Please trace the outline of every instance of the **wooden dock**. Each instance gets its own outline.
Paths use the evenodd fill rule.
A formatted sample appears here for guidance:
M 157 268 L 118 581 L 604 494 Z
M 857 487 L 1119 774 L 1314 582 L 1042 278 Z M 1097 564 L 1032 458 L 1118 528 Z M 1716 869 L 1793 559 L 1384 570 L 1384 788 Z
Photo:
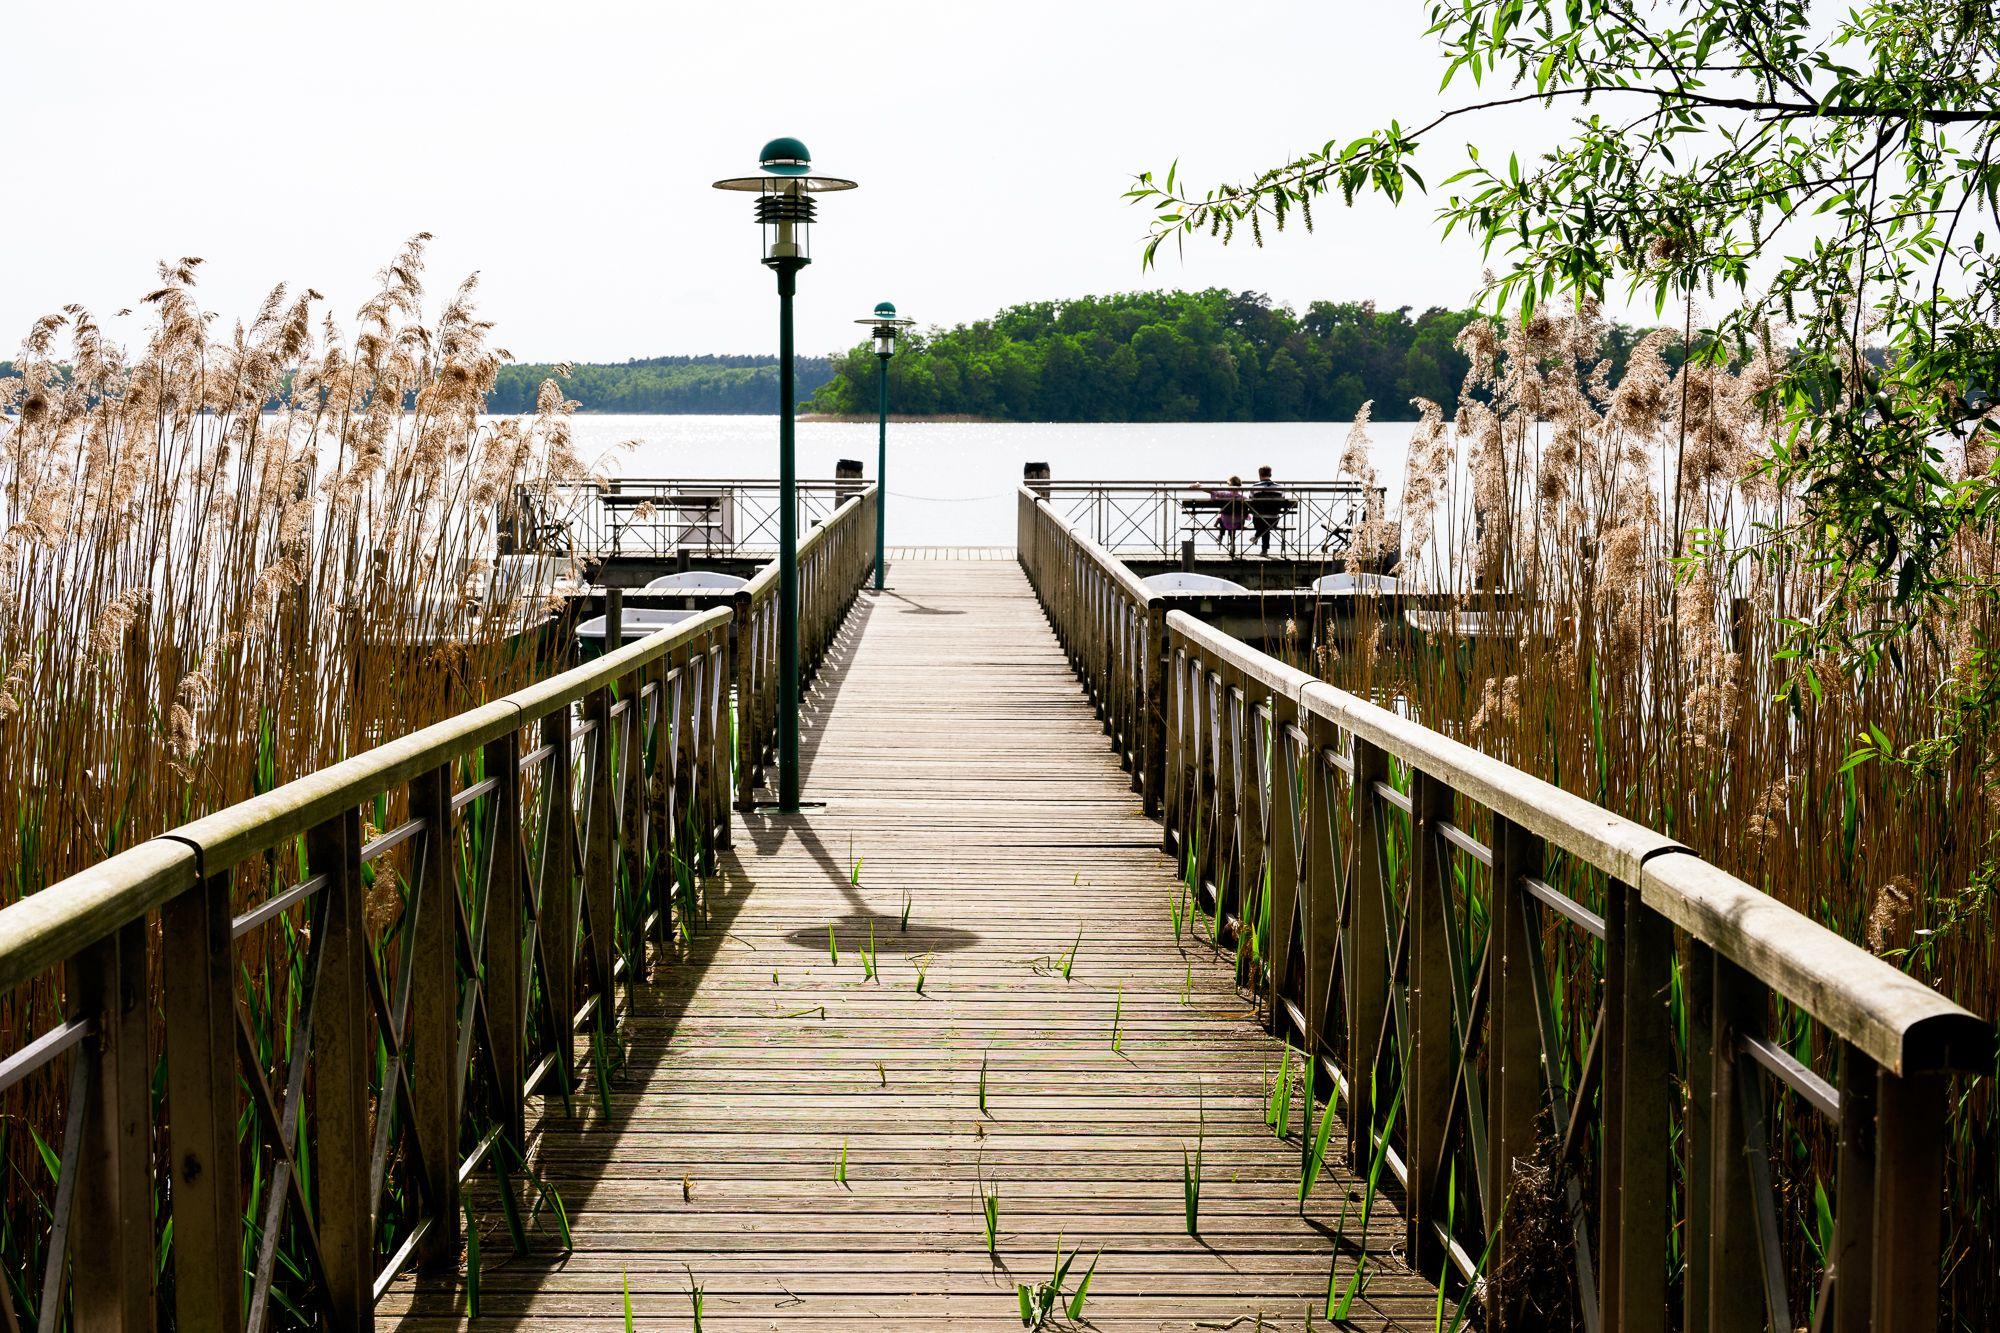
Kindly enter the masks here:
M 1081 1323 L 1107 1329 L 1290 1329 L 1321 1326 L 1331 1263 L 1344 1290 L 1361 1254 L 1361 1185 L 1346 1172 L 1340 1129 L 1304 1215 L 1298 1207 L 1303 1112 L 1294 1094 L 1287 1139 L 1266 1126 L 1266 1101 L 1282 1051 L 1233 984 L 1229 961 L 1171 923 L 1179 881 L 1015 563 L 933 559 L 892 565 L 889 592 L 862 594 L 821 671 L 807 708 L 806 797 L 826 804 L 795 817 L 741 815 L 695 940 L 639 991 L 623 1071 L 603 1118 L 587 1088 L 568 1117 L 556 1102 L 542 1119 L 533 1160 L 570 1215 L 572 1248 L 557 1254 L 546 1209 L 530 1257 L 513 1257 L 489 1190 L 470 1192 L 482 1229 L 479 1327 L 623 1328 L 626 1294 L 636 1328 L 692 1328 L 698 1288 L 702 1329 L 1021 1328 L 1015 1284 L 1047 1281 L 1058 1251 L 1076 1254 L 1063 1303 L 1095 1262 Z M 1436 1296 L 1403 1262 L 1404 1220 L 1380 1198 L 1366 1234 L 1366 1285 L 1350 1312 L 1354 1328 L 1431 1327 Z M 403 1276 L 378 1307 L 382 1322 L 413 1330 L 461 1326 L 467 1285 Z M 1182 1163 L 1202 1156 L 1199 1234 L 1186 1229 Z M 981 1186 L 999 1194 L 997 1259 L 986 1254 Z

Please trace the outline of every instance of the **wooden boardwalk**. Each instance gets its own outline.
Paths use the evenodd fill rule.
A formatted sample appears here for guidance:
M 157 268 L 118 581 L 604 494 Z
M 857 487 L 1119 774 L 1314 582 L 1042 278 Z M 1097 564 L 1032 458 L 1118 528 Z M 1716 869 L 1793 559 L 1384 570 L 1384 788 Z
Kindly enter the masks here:
M 694 1328 L 690 1286 L 701 1288 L 703 1329 L 1020 1328 L 1014 1283 L 1046 1280 L 1058 1246 L 1079 1252 L 1068 1290 L 1097 1259 L 1083 1320 L 1104 1329 L 1299 1329 L 1320 1312 L 1334 1255 L 1343 1287 L 1356 1265 L 1360 1187 L 1331 1159 L 1303 1218 L 1297 1209 L 1300 1110 L 1282 1143 L 1264 1125 L 1264 1099 L 1280 1054 L 1206 944 L 1177 947 L 1169 914 L 1177 880 L 1015 564 L 929 560 L 893 566 L 890 592 L 861 596 L 808 704 L 806 796 L 826 804 L 794 818 L 739 817 L 736 848 L 708 890 L 708 921 L 684 958 L 642 991 L 609 1121 L 583 1096 L 574 1119 L 550 1115 L 535 1146 L 538 1168 L 572 1214 L 573 1251 L 514 1257 L 484 1195 L 480 1327 L 622 1328 L 626 1283 L 637 1328 Z M 1402 1219 L 1379 1201 L 1353 1327 L 1432 1327 L 1434 1296 L 1401 1262 Z M 460 1326 L 465 1289 L 403 1278 L 381 1303 L 383 1323 L 415 1330 Z M 1200 1142 L 1204 1174 L 1198 1239 L 1185 1230 L 1181 1169 Z M 981 1180 L 999 1191 L 999 1259 L 987 1258 L 979 1198 Z M 862 956 L 873 933 L 879 980 L 866 980 Z

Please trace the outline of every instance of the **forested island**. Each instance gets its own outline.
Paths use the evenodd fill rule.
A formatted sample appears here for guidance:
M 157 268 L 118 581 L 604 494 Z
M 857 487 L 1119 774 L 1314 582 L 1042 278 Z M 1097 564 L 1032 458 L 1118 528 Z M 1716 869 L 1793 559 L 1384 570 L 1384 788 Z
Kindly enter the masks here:
M 555 375 L 566 393 L 585 412 L 647 414 L 760 414 L 776 412 L 778 396 L 778 363 L 776 357 L 748 355 L 656 356 L 613 364 L 573 364 L 566 369 L 546 362 L 503 366 L 487 406 L 495 415 L 533 412 L 540 384 Z M 801 356 L 795 360 L 795 396 L 802 404 L 834 374 L 830 358 Z
M 1420 396 L 1453 406 L 1468 365 L 1453 343 L 1471 311 L 1380 309 L 1369 303 L 1315 301 L 1299 314 L 1259 293 L 1152 291 L 1020 304 L 987 319 L 908 337 L 891 363 L 891 403 L 897 413 L 975 416 L 1011 420 L 1110 421 L 1235 421 L 1345 420 L 1371 399 L 1378 419 L 1415 418 L 1408 400 Z M 874 411 L 877 369 L 871 349 L 862 344 L 835 359 L 835 374 L 811 403 L 818 412 L 850 413 Z

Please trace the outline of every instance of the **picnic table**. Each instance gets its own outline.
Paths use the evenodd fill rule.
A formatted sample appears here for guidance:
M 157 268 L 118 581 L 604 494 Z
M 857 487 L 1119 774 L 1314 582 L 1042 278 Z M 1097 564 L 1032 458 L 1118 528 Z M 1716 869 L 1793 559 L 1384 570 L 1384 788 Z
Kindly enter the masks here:
M 666 526 L 670 534 L 665 546 L 676 547 L 688 544 L 687 538 L 700 532 L 704 550 L 712 550 L 715 539 L 725 533 L 723 518 L 724 495 L 714 492 L 698 492 L 663 494 L 643 491 L 614 491 L 600 495 L 599 500 L 605 511 L 612 536 L 612 554 L 618 554 L 626 531 L 641 520 L 637 512 L 650 506 L 646 513 L 647 526 Z

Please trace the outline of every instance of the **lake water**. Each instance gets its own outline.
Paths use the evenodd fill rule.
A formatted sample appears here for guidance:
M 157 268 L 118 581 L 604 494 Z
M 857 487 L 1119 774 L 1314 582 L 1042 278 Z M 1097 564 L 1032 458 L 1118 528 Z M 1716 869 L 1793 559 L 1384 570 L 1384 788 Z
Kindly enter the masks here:
M 1035 423 L 890 423 L 887 540 L 891 546 L 1012 546 L 1015 541 L 1015 497 L 1026 461 L 1048 462 L 1056 481 L 1108 480 L 1223 481 L 1232 473 L 1251 479 L 1260 465 L 1270 465 L 1280 481 L 1334 480 L 1349 428 L 1347 423 L 1040 424 Z M 611 475 L 685 477 L 776 477 L 778 418 L 770 416 L 579 415 L 572 419 L 580 452 Z M 841 457 L 862 460 L 867 477 L 875 477 L 877 426 L 872 423 L 802 422 L 797 429 L 799 476 L 829 478 Z M 1400 494 L 1411 423 L 1376 423 L 1369 428 L 1373 464 L 1393 503 Z

